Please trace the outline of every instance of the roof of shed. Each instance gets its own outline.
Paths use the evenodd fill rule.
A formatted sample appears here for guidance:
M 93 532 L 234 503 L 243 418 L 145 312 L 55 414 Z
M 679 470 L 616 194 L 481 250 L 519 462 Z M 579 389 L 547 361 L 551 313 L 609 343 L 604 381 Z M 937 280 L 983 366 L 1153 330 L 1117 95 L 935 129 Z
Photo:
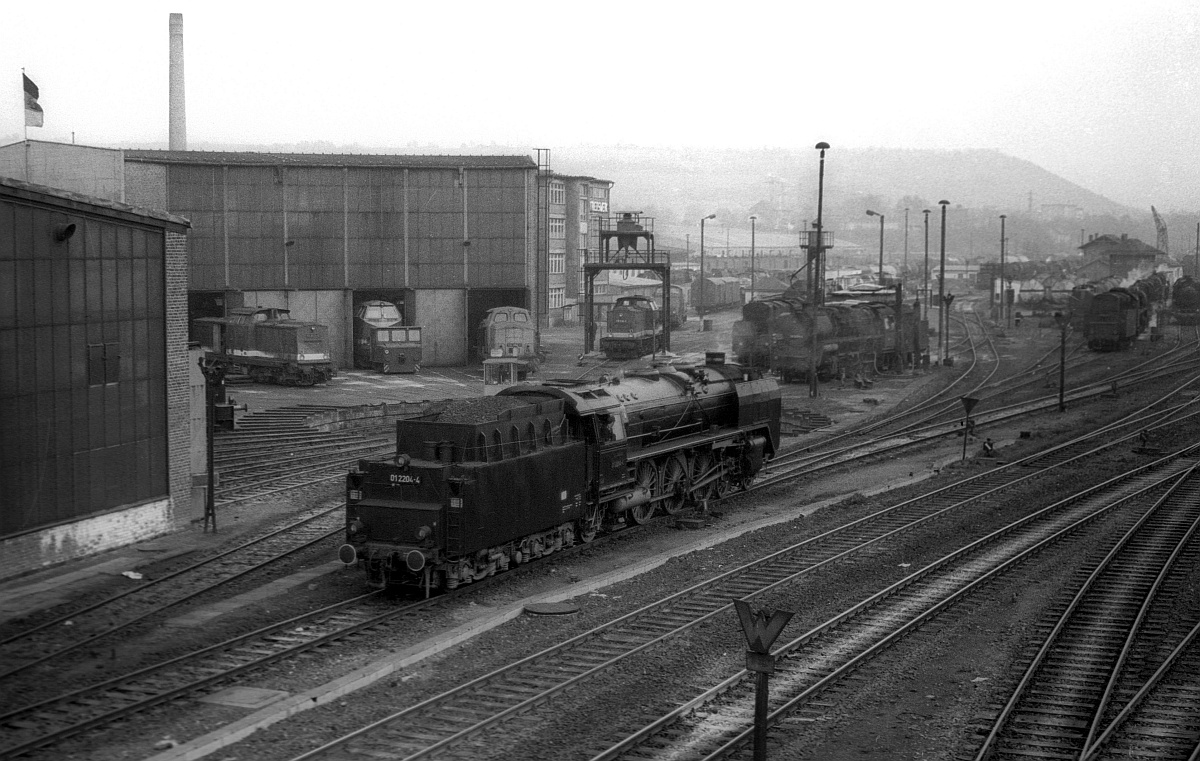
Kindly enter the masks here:
M 149 219 L 156 220 L 169 230 L 182 233 L 192 226 L 188 219 L 160 210 L 134 206 L 102 198 L 98 198 L 67 190 L 25 182 L 14 178 L 0 176 L 0 195 L 45 203 L 49 202 L 66 209 L 78 212 L 106 212 L 110 215 L 144 223 Z
M 329 154 L 229 151 L 181 151 L 138 149 L 125 149 L 124 154 L 126 161 L 171 164 L 269 166 L 350 167 L 439 168 L 502 169 L 537 169 L 531 157 L 524 155 L 416 155 L 394 154 Z

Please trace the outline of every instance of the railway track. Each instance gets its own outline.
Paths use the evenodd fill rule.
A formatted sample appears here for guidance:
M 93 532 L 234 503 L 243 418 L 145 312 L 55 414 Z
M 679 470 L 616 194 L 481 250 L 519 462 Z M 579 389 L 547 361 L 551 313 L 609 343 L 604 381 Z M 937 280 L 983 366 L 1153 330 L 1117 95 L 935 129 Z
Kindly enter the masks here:
M 329 433 L 315 431 L 306 421 L 316 412 L 340 409 L 336 406 L 313 405 L 273 409 L 248 415 L 238 421 L 239 430 L 218 437 L 214 444 L 214 468 L 220 476 L 219 484 L 214 491 L 214 505 L 221 507 L 343 477 L 351 465 L 360 458 L 376 456 L 389 452 L 394 446 L 394 428 L 391 420 L 372 427 Z
M 40 667 L 57 668 L 66 655 L 97 644 L 114 635 L 223 585 L 248 575 L 296 552 L 344 532 L 344 518 L 339 505 L 305 510 L 291 522 L 209 557 L 158 577 L 140 585 L 16 630 L 0 641 L 0 656 L 8 666 L 0 675 L 0 690 L 16 674 Z
M 1076 594 L 1053 627 L 994 724 L 976 757 L 978 761 L 1026 758 L 1030 756 L 1083 758 L 1100 753 L 1101 736 L 1110 737 L 1118 731 L 1127 739 L 1135 734 L 1132 723 L 1120 730 L 1105 728 L 1106 718 L 1119 714 L 1126 704 L 1126 697 L 1145 686 L 1130 663 L 1135 653 L 1150 651 L 1152 643 L 1164 637 L 1160 622 L 1166 619 L 1176 596 L 1166 590 L 1181 558 L 1195 553 L 1193 541 L 1200 527 L 1200 466 L 1193 466 L 1172 483 L 1170 490 L 1154 503 L 1087 575 Z M 1188 705 L 1175 705 L 1174 718 L 1186 727 Z M 1176 757 L 1154 753 L 1151 747 L 1141 748 L 1140 758 Z
M 729 610 L 731 599 L 753 599 L 851 554 L 869 551 L 875 544 L 967 506 L 986 513 L 989 499 L 999 505 L 1017 481 L 1045 476 L 1047 472 L 1032 459 L 960 482 L 921 498 L 893 507 L 703 583 L 504 668 L 488 674 L 347 735 L 296 759 L 345 758 L 384 753 L 403 759 L 470 757 L 494 730 L 504 735 L 503 727 L 517 717 L 551 703 L 555 696 L 648 649 L 679 640 L 694 628 Z M 1075 442 L 1077 462 L 1095 454 L 1094 450 L 1082 451 L 1084 442 Z M 1047 467 L 1064 467 L 1062 461 Z

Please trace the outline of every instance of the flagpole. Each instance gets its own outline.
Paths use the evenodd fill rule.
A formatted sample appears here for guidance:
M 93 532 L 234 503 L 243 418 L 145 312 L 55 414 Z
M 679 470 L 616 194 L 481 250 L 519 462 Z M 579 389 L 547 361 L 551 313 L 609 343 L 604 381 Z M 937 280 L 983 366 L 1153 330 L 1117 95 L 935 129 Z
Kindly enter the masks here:
M 23 66 L 21 70 L 23 75 L 22 84 L 22 100 L 21 98 L 22 110 L 23 138 L 24 148 L 25 178 L 26 182 L 31 182 L 30 175 L 30 162 L 29 157 L 30 147 L 28 139 L 28 120 L 25 113 L 24 108 L 25 101 L 24 96 L 24 87 L 25 69 Z

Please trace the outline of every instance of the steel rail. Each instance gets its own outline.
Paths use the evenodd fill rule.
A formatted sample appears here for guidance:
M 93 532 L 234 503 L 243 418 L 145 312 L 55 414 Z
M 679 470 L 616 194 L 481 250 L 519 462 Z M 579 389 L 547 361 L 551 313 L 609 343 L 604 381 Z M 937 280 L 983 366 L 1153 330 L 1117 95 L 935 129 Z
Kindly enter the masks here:
M 1144 498 L 1178 479 L 1178 471 L 1152 477 L 1151 471 L 1186 457 L 1195 457 L 1197 447 L 1191 447 L 1154 463 L 1143 465 L 1022 518 L 956 550 L 838 614 L 775 650 L 777 692 L 782 681 L 794 676 L 793 682 L 804 682 L 804 671 L 811 681 L 796 685 L 797 692 L 767 714 L 768 727 L 777 725 L 795 709 L 829 687 L 876 654 L 991 579 L 1071 533 L 1134 500 Z M 753 701 L 754 688 L 744 668 L 713 687 L 687 701 L 593 757 L 590 761 L 610 761 L 636 748 L 640 759 L 655 757 L 653 748 L 644 747 L 645 741 L 671 727 L 693 711 L 719 698 L 742 706 Z M 931 588 L 927 604 L 900 599 L 895 606 L 903 610 L 885 610 L 862 624 L 858 630 L 872 633 L 858 636 L 861 649 L 846 655 L 846 645 L 830 644 L 831 652 L 820 666 L 806 668 L 793 656 L 802 646 L 812 644 L 835 629 L 920 582 Z M 700 761 L 725 758 L 746 745 L 754 735 L 752 712 L 738 712 L 748 718 L 738 728 L 736 719 L 725 713 L 696 732 L 697 740 L 687 748 L 687 757 Z M 958 579 L 952 565 L 1008 537 L 1013 537 L 1011 553 L 997 562 L 980 559 L 981 568 Z M 1094 509 L 1080 506 L 1080 516 L 1058 515 L 1070 508 L 1144 475 L 1148 481 Z M 1021 539 L 1017 532 L 1036 529 L 1036 523 L 1058 516 L 1065 522 L 1049 526 L 1050 532 Z M 857 641 L 854 635 L 841 635 L 836 642 Z M 809 658 L 809 662 L 822 662 L 820 651 Z M 938 580 L 938 572 L 951 576 L 944 582 Z M 675 745 L 672 756 L 682 752 Z
M 729 607 L 729 599 L 752 597 L 780 584 L 789 583 L 810 569 L 792 571 L 767 585 L 719 595 L 710 591 L 712 584 L 744 574 L 749 568 L 777 562 L 799 548 L 841 533 L 899 508 L 897 505 L 753 563 L 729 572 L 555 646 L 355 731 L 301 756 L 297 760 L 317 757 L 360 738 L 367 738 L 386 727 L 416 728 L 420 712 L 431 711 L 437 715 L 437 726 L 422 725 L 403 740 L 393 736 L 386 741 L 390 752 L 407 759 L 423 758 L 463 741 L 495 723 L 541 704 L 560 691 L 576 684 L 599 670 L 694 626 Z M 486 701 L 496 702 L 498 693 L 509 694 L 514 688 L 499 686 L 484 695 L 483 688 L 539 660 L 553 657 L 585 642 L 595 650 L 595 643 L 602 633 L 607 641 L 637 642 L 617 656 L 594 654 L 576 663 L 557 661 L 540 672 L 559 674 L 558 681 L 546 688 L 534 688 L 534 676 L 526 676 L 522 682 L 534 695 L 521 699 L 519 694 L 481 718 L 471 718 L 486 711 L 477 704 Z M 680 611 L 676 617 L 689 619 L 649 641 L 640 641 L 629 631 L 619 634 L 612 631 L 613 627 L 642 615 L 649 609 L 659 609 L 673 602 L 687 599 L 689 611 Z M 839 552 L 821 563 L 827 563 L 913 527 L 964 504 L 978 501 L 980 493 L 968 491 L 963 502 L 939 508 L 905 525 L 878 532 L 866 542 Z M 442 703 L 469 696 L 473 701 L 470 708 L 462 707 L 468 716 L 451 721 Z M 694 598 L 701 593 L 720 598 L 702 613 L 693 613 L 699 606 Z M 399 743 L 416 743 L 418 734 L 423 737 L 438 736 L 437 740 L 429 739 L 421 750 L 403 751 Z M 1000 495 L 1012 487 L 1000 484 L 984 491 Z M 1027 472 L 1012 474 L 1022 481 L 1040 474 Z M 976 482 L 988 477 L 995 479 L 995 471 L 967 480 Z M 937 493 L 963 487 L 961 483 L 941 489 Z M 1147 464 L 1133 472 L 1154 466 Z M 906 505 L 922 500 L 910 500 Z
M 1014 714 L 1049 662 L 1052 651 L 1061 656 L 1070 653 L 1070 644 L 1063 642 L 1069 626 L 1075 625 L 1078 613 L 1093 594 L 1119 558 L 1125 557 L 1127 548 L 1149 523 L 1152 517 L 1185 485 L 1193 486 L 1198 467 L 1194 464 L 1189 470 L 1179 474 L 1170 491 L 1159 499 L 1153 507 L 1125 532 L 1088 576 L 1049 632 L 998 716 L 975 757 L 979 761 L 991 757 Z M 1135 560 L 1145 562 L 1157 561 L 1159 569 L 1151 585 L 1123 589 L 1127 595 L 1136 594 L 1143 597 L 1136 614 L 1125 621 L 1106 621 L 1105 628 L 1118 624 L 1127 631 L 1124 640 L 1110 664 L 1103 666 L 1110 672 L 1099 697 L 1091 707 L 1082 739 L 1082 748 L 1077 754 L 1084 754 L 1094 739 L 1100 716 L 1111 697 L 1121 668 L 1128 658 L 1140 624 L 1145 619 L 1149 605 L 1173 562 L 1195 533 L 1200 519 L 1200 503 L 1195 500 L 1189 500 L 1194 513 L 1188 520 L 1188 529 L 1172 542 L 1170 555 L 1164 558 L 1153 555 L 1140 548 Z M 1057 731 L 1067 736 L 1062 739 L 1069 742 L 1071 733 L 1062 728 L 1045 727 L 1043 731 Z M 1143 572 L 1130 575 L 1122 572 L 1121 577 L 1137 579 L 1147 575 Z

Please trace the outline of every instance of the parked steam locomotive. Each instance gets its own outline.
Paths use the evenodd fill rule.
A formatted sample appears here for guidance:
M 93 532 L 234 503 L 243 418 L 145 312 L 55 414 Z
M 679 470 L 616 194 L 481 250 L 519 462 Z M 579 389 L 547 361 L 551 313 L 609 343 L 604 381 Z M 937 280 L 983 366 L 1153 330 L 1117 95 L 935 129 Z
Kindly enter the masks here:
M 610 359 L 633 359 L 657 352 L 664 348 L 663 312 L 652 299 L 642 296 L 623 296 L 617 298 L 607 315 L 607 334 L 599 339 L 599 349 Z
M 210 317 L 195 319 L 196 332 L 205 351 L 207 360 L 225 369 L 226 374 L 247 374 L 253 381 L 306 386 L 327 381 L 337 374 L 332 361 L 327 325 L 290 319 L 290 310 L 279 308 L 233 308 L 224 318 Z
M 1180 325 L 1200 325 L 1200 283 L 1189 275 L 1181 277 L 1172 287 L 1172 311 L 1176 323 Z
M 1163 273 L 1157 272 L 1126 287 L 1115 287 L 1091 297 L 1084 319 L 1084 331 L 1089 349 L 1100 351 L 1120 350 L 1126 348 L 1151 326 L 1157 320 L 1157 310 L 1164 302 L 1170 292 L 1169 280 Z
M 354 357 L 356 367 L 387 373 L 414 373 L 419 371 L 422 358 L 421 327 L 402 325 L 402 317 L 396 305 L 383 300 L 372 300 L 361 303 L 355 311 L 354 332 Z
M 794 287 L 779 296 L 750 302 L 743 307 L 743 319 L 732 326 L 732 349 L 739 362 L 745 365 L 767 368 L 785 381 L 807 378 L 812 364 L 814 321 L 816 328 L 816 367 L 818 378 L 827 379 L 847 374 L 896 369 L 917 361 L 928 352 L 928 325 L 915 305 L 904 304 L 898 287 L 874 292 L 832 294 L 829 301 L 813 310 L 801 292 Z
M 665 368 L 598 382 L 551 381 L 506 388 L 497 396 L 447 401 L 423 418 L 398 421 L 395 457 L 362 461 L 347 475 L 346 542 L 338 552 L 342 562 L 363 567 L 370 586 L 417 586 L 427 591 L 456 587 L 630 523 L 644 524 L 660 509 L 671 515 L 690 505 L 744 488 L 778 448 L 781 396 L 778 384 L 751 370 L 726 363 L 719 354 L 703 365 Z

